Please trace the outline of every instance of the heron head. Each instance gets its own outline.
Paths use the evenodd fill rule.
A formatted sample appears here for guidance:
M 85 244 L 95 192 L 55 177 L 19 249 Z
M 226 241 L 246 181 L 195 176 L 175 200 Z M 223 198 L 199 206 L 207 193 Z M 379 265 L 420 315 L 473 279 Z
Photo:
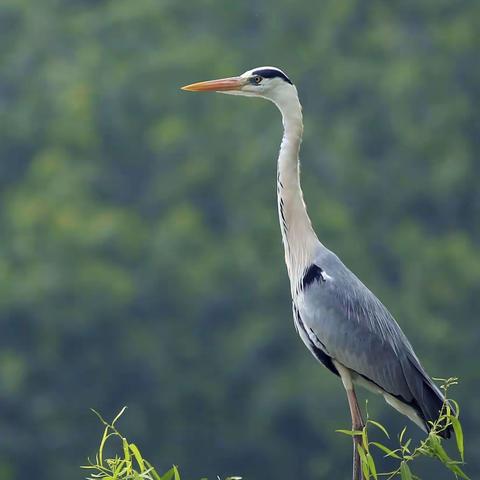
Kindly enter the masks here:
M 226 94 L 266 98 L 274 101 L 278 96 L 295 89 L 291 81 L 284 72 L 275 67 L 265 66 L 249 70 L 239 76 L 201 82 L 196 83 L 182 87 L 183 90 L 194 91 L 214 91 Z

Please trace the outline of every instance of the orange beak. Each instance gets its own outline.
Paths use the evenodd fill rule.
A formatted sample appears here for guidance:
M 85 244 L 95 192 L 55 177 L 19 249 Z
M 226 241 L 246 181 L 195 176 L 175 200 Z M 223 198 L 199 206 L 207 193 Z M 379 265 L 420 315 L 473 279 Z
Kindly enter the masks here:
M 238 77 L 231 77 L 222 79 L 200 82 L 181 87 L 182 90 L 193 91 L 214 91 L 218 92 L 236 90 L 240 90 L 241 87 L 245 85 L 246 81 L 244 78 Z

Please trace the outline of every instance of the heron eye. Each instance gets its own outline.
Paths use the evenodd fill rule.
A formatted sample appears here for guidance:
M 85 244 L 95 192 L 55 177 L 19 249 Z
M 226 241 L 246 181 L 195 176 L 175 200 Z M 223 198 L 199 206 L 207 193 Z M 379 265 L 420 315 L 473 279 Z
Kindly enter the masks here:
M 253 81 L 256 85 L 257 84 L 261 83 L 262 79 L 262 77 L 257 75 L 258 76 L 253 77 Z

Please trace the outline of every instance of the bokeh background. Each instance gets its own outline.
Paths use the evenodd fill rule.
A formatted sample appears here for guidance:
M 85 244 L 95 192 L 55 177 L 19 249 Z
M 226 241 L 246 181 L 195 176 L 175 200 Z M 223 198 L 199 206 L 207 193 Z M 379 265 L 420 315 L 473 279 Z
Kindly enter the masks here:
M 480 65 L 480 2 L 441 0 L 311 0 L 197 0 L 1 0 L 0 15 L 0 478 L 46 480 L 84 478 L 78 466 L 94 453 L 102 427 L 89 410 L 92 406 L 111 419 L 124 404 L 130 406 L 120 426 L 160 470 L 178 463 L 185 479 L 239 473 L 247 479 L 303 478 L 308 479 L 348 478 L 351 464 L 351 441 L 333 430 L 350 427 L 348 409 L 341 383 L 310 356 L 295 333 L 276 211 L 275 164 L 281 133 L 280 116 L 272 104 L 258 100 L 181 92 L 179 86 L 195 81 L 238 74 L 255 66 L 274 65 L 284 68 L 298 86 L 304 107 L 303 186 L 310 214 L 320 238 L 348 264 L 393 312 L 432 376 L 460 376 L 461 384 L 450 393 L 461 402 L 469 473 L 474 479 L 480 472 L 479 346 L 480 276 Z M 369 413 L 397 433 L 408 421 L 370 395 Z M 427 478 L 448 478 L 427 461 L 416 470 Z M 417 428 L 409 423 L 409 434 L 417 436 Z

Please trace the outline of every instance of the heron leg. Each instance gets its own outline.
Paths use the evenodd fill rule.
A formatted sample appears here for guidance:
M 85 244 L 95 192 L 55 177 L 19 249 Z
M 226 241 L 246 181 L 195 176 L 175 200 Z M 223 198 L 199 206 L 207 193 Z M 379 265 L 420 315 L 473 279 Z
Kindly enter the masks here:
M 352 430 L 359 431 L 363 430 L 364 426 L 363 420 L 354 389 L 346 389 L 352 420 Z M 353 439 L 353 480 L 363 480 L 363 473 L 361 467 L 361 461 L 358 447 L 361 443 L 363 437 L 356 435 L 352 437 Z
M 359 431 L 363 430 L 364 424 L 361 411 L 359 407 L 352 381 L 350 371 L 342 365 L 335 361 L 333 361 L 339 373 L 346 391 L 352 420 L 352 430 Z M 354 435 L 352 438 L 353 442 L 353 480 L 364 480 L 363 473 L 361 467 L 361 461 L 358 447 L 361 443 L 362 437 L 358 435 Z

